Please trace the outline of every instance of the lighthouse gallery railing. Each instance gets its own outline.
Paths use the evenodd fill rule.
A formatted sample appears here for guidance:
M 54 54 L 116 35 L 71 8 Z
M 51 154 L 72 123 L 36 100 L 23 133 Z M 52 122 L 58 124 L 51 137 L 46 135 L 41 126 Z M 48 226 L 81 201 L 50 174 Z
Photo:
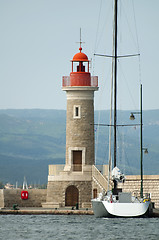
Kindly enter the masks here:
M 70 81 L 70 76 L 63 76 L 62 79 L 62 85 L 63 87 L 67 87 L 71 86 Z M 91 79 L 91 83 L 90 87 L 98 87 L 98 77 L 96 76 L 92 76 Z

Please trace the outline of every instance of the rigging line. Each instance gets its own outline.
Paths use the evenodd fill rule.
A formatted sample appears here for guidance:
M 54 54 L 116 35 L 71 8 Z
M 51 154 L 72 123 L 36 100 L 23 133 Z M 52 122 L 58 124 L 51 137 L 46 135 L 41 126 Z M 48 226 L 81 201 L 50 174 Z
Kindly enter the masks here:
M 104 34 L 104 29 L 107 24 L 106 25 L 107 19 L 111 11 L 109 11 L 109 7 L 108 6 L 106 14 L 103 15 L 106 16 L 105 21 L 103 21 L 104 23 L 101 30 L 101 32 L 99 35 L 100 18 L 101 18 L 102 4 L 103 1 L 101 0 L 100 5 L 99 13 L 98 17 L 98 21 L 96 35 L 95 45 L 94 49 L 94 53 L 96 52 L 96 48 L 97 49 L 100 42 L 102 38 L 103 32 Z M 93 74 L 94 76 L 95 68 L 95 58 L 93 55 Z
M 121 9 L 120 5 L 119 3 L 118 12 L 120 12 L 118 15 L 118 20 L 119 18 L 118 23 L 120 22 L 120 31 L 118 31 L 118 42 L 121 43 L 122 43 L 122 34 L 121 33 L 123 32 L 122 25 L 122 7 Z M 118 53 L 119 51 L 122 52 L 121 46 L 123 45 L 121 44 L 120 43 L 120 48 L 118 48 Z
M 97 38 L 99 30 L 99 26 L 101 13 L 102 5 L 102 0 L 100 2 L 100 7 L 99 11 L 98 20 L 96 32 L 95 44 L 94 49 L 94 53 L 96 51 L 97 43 Z M 93 53 L 93 68 L 92 66 L 93 70 L 93 74 L 94 76 L 95 68 L 95 56 Z
M 118 135 L 117 140 L 117 154 L 118 160 L 117 158 L 118 166 L 120 169 L 121 170 L 122 169 L 121 166 L 121 154 L 120 150 L 121 150 L 119 146 L 120 146 L 121 140 L 121 134 L 119 133 L 119 129 L 117 129 L 117 134 L 118 132 L 117 137 Z
M 128 90 L 130 96 L 133 104 L 135 108 L 136 110 L 137 108 L 137 107 L 132 94 L 129 87 L 127 79 L 125 76 L 124 72 L 122 68 L 122 66 L 119 61 L 119 64 L 118 64 L 122 74 L 125 80 Z
M 133 11 L 135 26 L 135 30 L 136 34 L 137 44 L 138 52 L 140 52 L 139 42 L 138 38 L 138 34 L 136 21 L 135 10 L 134 5 L 134 1 L 132 0 Z M 139 56 L 139 82 L 141 86 L 141 81 L 142 83 L 141 78 L 141 60 Z
M 95 46 L 95 52 L 96 50 L 97 42 L 97 38 L 99 30 L 99 26 L 101 13 L 102 5 L 102 0 L 100 2 L 100 6 L 98 18 L 97 28 L 96 33 Z
M 134 5 L 134 1 L 132 0 L 132 4 L 134 19 L 135 25 L 135 29 L 137 44 L 138 52 L 140 52 L 139 45 L 138 34 L 136 20 L 135 12 Z
M 107 72 L 106 76 L 105 78 L 103 73 L 102 76 L 101 82 L 105 83 L 104 84 L 102 88 L 101 89 L 100 100 L 99 98 L 98 103 L 97 105 L 101 106 L 102 99 L 103 95 L 104 92 L 105 94 L 106 82 L 106 78 L 107 80 L 109 75 L 110 77 L 110 71 L 111 73 L 110 67 Z M 97 137 L 95 155 L 95 162 L 97 161 L 96 158 L 97 160 L 98 152 L 98 146 L 99 134 L 100 134 L 99 130 L 99 124 L 101 116 L 101 110 L 99 110 L 98 117 L 98 124 L 93 124 L 96 125 L 98 128 L 97 128 L 98 130 L 96 135 Z M 103 68 L 102 72 L 104 73 L 105 65 L 104 66 L 104 62 L 103 60 L 103 64 L 102 68 Z M 104 82 L 103 80 L 104 78 Z
M 121 5 L 123 6 L 121 6 L 126 19 L 127 25 L 129 29 L 129 31 L 131 35 L 135 45 L 137 48 L 138 50 L 138 47 L 132 32 L 131 29 L 128 19 L 124 6 L 124 5 L 121 0 Z
M 102 98 L 103 94 L 105 90 L 106 85 L 106 79 L 109 77 L 107 75 L 106 77 L 106 78 L 103 76 L 105 74 L 102 74 L 102 78 L 101 81 L 105 83 L 104 84 L 102 90 L 101 88 L 101 93 L 100 98 L 98 104 L 100 106 L 101 106 Z M 99 129 L 97 132 L 96 150 L 95 155 L 95 163 L 98 155 L 98 145 L 99 133 Z M 100 121 L 101 113 L 101 112 L 99 109 L 98 118 L 98 122 L 97 127 Z M 104 67 L 105 69 L 104 63 L 103 61 L 102 69 L 103 68 L 102 72 L 104 73 Z M 110 69 L 107 74 L 108 75 L 109 73 L 110 75 Z M 105 80 L 105 81 L 102 80 L 105 79 Z
M 109 155 L 108 162 L 109 160 L 108 169 L 108 192 L 110 189 L 110 177 L 112 165 L 112 161 L 111 146 L 112 129 L 112 128 L 111 126 L 109 129 Z M 113 106 L 113 87 L 114 81 L 113 83 L 114 75 L 114 60 L 112 57 L 112 67 L 111 82 L 111 95 L 110 110 L 110 125 L 112 125 L 112 112 L 113 108 L 112 110 Z M 114 55 L 114 43 L 113 45 L 115 37 L 115 32 L 114 23 L 113 26 L 113 35 L 112 50 L 112 55 Z
M 141 86 L 142 81 L 141 74 L 141 59 L 139 55 L 139 82 Z
M 99 131 L 99 125 L 97 125 L 96 133 L 97 131 L 96 138 L 96 142 L 95 147 L 96 145 L 95 154 L 95 165 L 97 163 L 97 159 L 98 147 Z M 99 124 L 101 112 L 99 110 L 98 118 L 98 122 Z
M 117 145 L 118 155 L 118 160 L 120 168 L 125 174 L 125 166 L 126 164 L 125 159 L 124 155 L 125 157 L 125 151 L 124 151 L 125 149 L 124 144 L 125 146 L 124 138 L 125 135 L 122 129 L 122 132 L 119 131 L 119 129 L 117 129 L 118 133 Z
M 105 93 L 106 84 L 106 80 L 108 79 L 111 74 L 110 75 L 111 70 L 109 66 L 107 73 L 106 72 L 106 76 L 104 76 L 105 74 L 104 69 L 105 71 L 105 62 L 103 61 L 102 67 L 102 71 L 100 72 L 104 73 L 102 75 L 101 83 L 102 82 L 104 83 L 102 89 L 101 87 L 101 92 L 100 97 L 98 101 L 98 104 L 97 105 L 101 106 L 102 99 L 103 95 L 103 93 Z M 95 157 L 95 161 L 96 161 L 98 154 L 98 144 L 99 134 L 100 134 L 98 129 L 97 133 L 97 137 L 96 148 Z M 97 125 L 99 125 L 100 119 L 101 110 L 99 110 L 98 117 L 98 124 L 96 124 L 96 126 L 100 127 Z
M 125 165 L 125 169 L 124 173 L 126 174 L 130 173 L 129 174 L 133 175 L 133 171 L 134 173 L 133 169 L 132 164 L 129 160 L 128 153 L 128 151 L 124 151 Z M 126 171 L 126 169 L 130 169 L 128 170 L 127 171 L 128 171 L 130 172 L 126 172 Z
M 104 62 L 105 63 L 103 60 L 102 64 L 102 68 L 101 72 L 102 74 L 101 79 L 101 83 L 103 83 L 103 84 L 100 91 L 101 91 L 101 95 L 100 93 L 98 101 L 97 106 L 101 106 L 103 102 L 102 97 L 103 99 L 103 93 L 106 98 L 109 94 L 109 92 L 107 92 L 106 85 L 106 80 L 110 78 L 108 77 L 111 76 L 111 72 L 110 65 L 107 72 L 106 73 L 104 72 L 105 68 Z
M 103 15 L 106 16 L 104 22 L 103 20 L 103 25 L 101 31 L 101 33 L 96 44 L 96 49 L 94 50 L 96 50 L 102 38 L 103 33 L 105 33 L 104 29 L 107 29 L 108 22 L 109 16 L 111 12 L 109 9 L 111 7 L 108 7 L 107 10 L 107 12 Z

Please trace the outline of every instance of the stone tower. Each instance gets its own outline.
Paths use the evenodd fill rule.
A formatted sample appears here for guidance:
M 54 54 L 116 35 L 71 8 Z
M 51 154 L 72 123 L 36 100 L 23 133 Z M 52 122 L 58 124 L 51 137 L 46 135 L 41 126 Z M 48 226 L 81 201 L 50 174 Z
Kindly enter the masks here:
M 69 76 L 63 76 L 62 90 L 66 91 L 67 101 L 67 111 L 66 134 L 66 159 L 65 166 L 60 170 L 60 165 L 49 165 L 49 171 L 46 203 L 43 204 L 43 207 L 59 207 L 70 206 L 89 207 L 91 206 L 92 188 L 92 165 L 94 165 L 94 91 L 98 91 L 98 76 L 91 77 L 89 70 L 89 61 L 87 55 L 82 52 L 81 46 L 78 53 L 74 55 L 72 62 L 72 71 Z
M 71 168 L 75 171 L 84 171 L 90 167 L 94 164 L 94 93 L 98 88 L 98 77 L 91 77 L 89 70 L 89 61 L 87 55 L 80 51 L 83 49 L 79 48 L 80 52 L 74 55 L 72 62 L 72 71 L 69 77 L 63 77 L 63 90 L 66 91 L 67 99 L 67 111 L 66 134 L 66 164 L 65 169 L 70 170 Z

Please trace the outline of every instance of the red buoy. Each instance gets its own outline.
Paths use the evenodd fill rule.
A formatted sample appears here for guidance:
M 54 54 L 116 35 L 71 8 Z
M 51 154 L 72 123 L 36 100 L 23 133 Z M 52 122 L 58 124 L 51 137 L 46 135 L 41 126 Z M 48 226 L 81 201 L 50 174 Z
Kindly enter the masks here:
M 21 191 L 21 199 L 23 200 L 27 200 L 28 198 L 28 191 L 23 191 L 25 190 Z

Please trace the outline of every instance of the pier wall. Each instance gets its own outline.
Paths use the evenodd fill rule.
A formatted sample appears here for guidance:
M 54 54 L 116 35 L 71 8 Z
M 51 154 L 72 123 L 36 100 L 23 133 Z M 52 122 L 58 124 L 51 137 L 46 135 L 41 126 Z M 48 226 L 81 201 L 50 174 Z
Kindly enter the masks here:
M 4 206 L 4 189 L 0 189 L 0 208 L 3 208 Z
M 21 197 L 21 189 L 0 189 L 0 208 L 8 207 L 11 208 L 13 207 L 13 204 L 18 204 L 19 207 L 42 207 L 42 203 L 48 202 L 53 202 L 55 201 L 63 203 L 60 205 L 65 206 L 65 191 L 61 191 L 61 199 L 56 199 L 56 194 L 52 195 L 55 189 L 52 189 L 53 186 L 50 186 L 47 194 L 47 189 L 29 189 L 28 192 L 28 200 L 22 200 Z M 151 199 L 155 204 L 155 208 L 159 208 L 159 175 L 144 175 L 144 180 L 143 184 L 144 190 L 144 194 L 146 193 L 150 193 L 151 195 Z M 128 175 L 124 184 L 119 184 L 118 188 L 122 188 L 124 192 L 126 192 L 130 191 L 138 194 L 139 196 L 140 186 L 140 176 L 136 175 Z M 88 201 L 84 200 L 84 197 L 82 192 L 89 194 L 89 199 L 91 199 L 92 195 L 90 191 L 86 191 L 88 190 L 83 188 L 80 190 L 79 197 L 79 203 L 82 202 L 81 200 L 88 202 Z M 101 192 L 101 187 L 100 189 L 99 185 L 94 182 L 93 187 L 93 188 L 97 188 L 97 193 Z M 57 190 L 61 188 L 59 183 L 57 183 Z M 67 187 L 65 186 L 64 190 Z M 81 204 L 79 204 L 80 206 L 81 208 Z
M 144 194 L 146 193 L 150 193 L 152 202 L 156 203 L 155 204 L 155 208 L 159 208 L 159 175 L 144 175 L 143 178 L 143 184 Z M 124 184 L 119 184 L 118 188 L 119 187 L 121 187 L 123 192 L 125 191 L 126 192 L 130 191 L 138 194 L 139 196 L 140 188 L 140 176 L 138 175 L 128 175 L 127 177 L 126 175 L 126 180 Z
M 46 202 L 46 199 L 47 189 L 28 189 L 28 199 L 26 200 L 22 200 L 21 197 L 21 189 L 4 189 L 0 191 L 0 206 L 1 208 L 6 207 L 12 207 L 14 203 L 15 204 L 18 204 L 19 207 L 39 207 L 43 206 L 41 204 L 42 202 Z

